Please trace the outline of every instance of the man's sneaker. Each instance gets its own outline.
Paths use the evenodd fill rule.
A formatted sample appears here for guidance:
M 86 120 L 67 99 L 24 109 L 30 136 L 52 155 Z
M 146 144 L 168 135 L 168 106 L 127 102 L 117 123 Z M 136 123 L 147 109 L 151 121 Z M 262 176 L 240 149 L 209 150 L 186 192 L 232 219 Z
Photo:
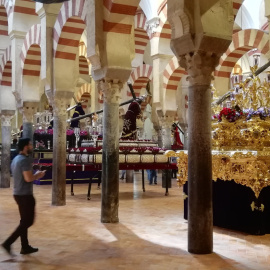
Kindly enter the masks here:
M 9 253 L 7 254 L 13 257 L 16 255 L 13 253 L 12 254 L 11 247 L 12 246 L 7 245 L 4 243 L 1 244 L 2 248 L 7 252 L 5 253 Z
M 31 246 L 29 246 L 25 248 L 21 248 L 20 254 L 24 254 L 23 255 L 34 253 L 38 251 L 38 248 L 34 248 Z

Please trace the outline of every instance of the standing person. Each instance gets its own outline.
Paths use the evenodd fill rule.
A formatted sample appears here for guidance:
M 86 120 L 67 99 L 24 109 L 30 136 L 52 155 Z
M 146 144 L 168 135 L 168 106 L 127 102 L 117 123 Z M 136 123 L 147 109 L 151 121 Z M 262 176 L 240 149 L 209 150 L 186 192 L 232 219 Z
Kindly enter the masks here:
M 126 174 L 126 170 L 122 170 L 120 179 L 123 180 L 124 180 L 125 174 Z
M 155 169 L 151 169 L 150 172 L 150 183 L 148 184 L 152 185 L 153 181 L 156 186 L 157 182 L 157 174 Z
M 18 143 L 18 147 L 19 153 L 13 160 L 11 165 L 11 169 L 14 180 L 14 187 L 13 192 L 14 198 L 18 206 L 21 219 L 19 225 L 16 229 L 1 245 L 9 255 L 13 255 L 11 250 L 11 246 L 16 240 L 20 235 L 21 241 L 21 254 L 28 254 L 33 253 L 38 251 L 38 248 L 34 248 L 29 245 L 28 240 L 28 228 L 32 225 L 34 221 L 35 211 L 35 199 L 33 195 L 33 181 L 43 177 L 45 175 L 45 171 L 37 171 L 34 175 L 32 172 L 32 159 L 31 154 L 33 150 L 33 146 L 29 138 L 21 138 Z

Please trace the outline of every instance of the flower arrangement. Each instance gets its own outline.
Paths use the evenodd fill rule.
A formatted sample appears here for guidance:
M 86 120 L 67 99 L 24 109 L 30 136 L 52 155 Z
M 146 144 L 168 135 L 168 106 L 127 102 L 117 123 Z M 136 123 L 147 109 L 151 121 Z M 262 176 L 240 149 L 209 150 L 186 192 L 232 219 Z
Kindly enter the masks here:
M 52 135 L 53 135 L 53 129 L 48 129 L 47 132 L 47 134 Z
M 85 130 L 81 130 L 80 132 L 80 136 L 87 136 L 88 134 L 89 133 Z
M 226 118 L 229 122 L 234 122 L 239 118 L 241 117 L 239 116 L 243 115 L 243 113 L 240 109 L 240 111 L 234 110 L 236 109 L 227 108 L 223 108 L 218 115 L 214 115 L 215 120 L 217 118 L 219 122 L 222 121 L 222 116 Z
M 40 142 L 36 141 L 36 147 L 35 145 L 36 149 L 45 149 L 46 147 L 43 141 L 41 140 Z
M 66 131 L 66 135 L 70 136 L 74 134 L 74 130 L 73 129 L 69 129 Z
M 268 109 L 263 108 L 259 108 L 259 109 L 255 111 L 255 110 L 252 109 L 246 110 L 245 109 L 246 119 L 249 120 L 253 117 L 251 116 L 259 116 L 261 120 L 265 120 L 268 115 L 269 117 L 269 114 Z
M 234 122 L 241 117 L 244 116 L 247 121 L 251 119 L 254 116 L 259 116 L 261 120 L 263 120 L 267 119 L 265 118 L 270 116 L 270 111 L 269 113 L 268 109 L 262 107 L 257 110 L 249 109 L 242 111 L 239 107 L 235 109 L 227 108 L 223 108 L 218 115 L 214 115 L 212 119 L 218 119 L 219 122 L 222 121 L 222 117 L 224 117 L 230 122 Z

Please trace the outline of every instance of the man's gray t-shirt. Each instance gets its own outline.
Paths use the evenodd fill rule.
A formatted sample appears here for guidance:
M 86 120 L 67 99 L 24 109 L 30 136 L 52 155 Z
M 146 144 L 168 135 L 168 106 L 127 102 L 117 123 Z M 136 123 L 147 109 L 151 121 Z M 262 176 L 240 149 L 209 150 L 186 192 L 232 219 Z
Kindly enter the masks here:
M 32 157 L 29 157 L 24 155 L 18 154 L 13 160 L 11 164 L 11 169 L 14 181 L 14 187 L 13 194 L 16 195 L 33 195 L 33 182 L 26 182 L 24 179 L 23 175 L 23 171 L 28 171 L 32 170 Z

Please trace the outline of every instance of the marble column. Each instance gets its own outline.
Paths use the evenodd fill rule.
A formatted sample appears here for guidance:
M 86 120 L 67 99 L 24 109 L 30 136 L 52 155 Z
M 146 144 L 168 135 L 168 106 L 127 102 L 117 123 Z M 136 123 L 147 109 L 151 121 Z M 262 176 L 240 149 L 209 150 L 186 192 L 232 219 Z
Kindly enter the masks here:
M 167 149 L 171 149 L 171 129 L 173 121 L 173 117 L 164 116 L 159 119 L 160 120 L 161 128 L 162 146 L 162 147 Z M 168 184 L 168 188 L 171 188 L 172 182 L 171 184 L 172 172 L 171 170 L 162 170 L 162 187 L 165 188 L 166 188 L 166 183 Z
M 54 118 L 53 133 L 53 158 L 52 181 L 52 205 L 59 206 L 66 205 L 66 144 L 67 114 L 66 110 L 68 105 L 73 95 L 73 92 L 65 91 L 58 91 L 54 94 L 53 107 Z
M 202 51 L 197 51 L 192 54 L 187 54 L 181 58 L 181 62 L 185 64 L 188 72 L 188 79 L 190 84 L 189 88 L 188 135 L 188 251 L 192 253 L 203 254 L 207 254 L 213 252 L 213 221 L 212 198 L 212 166 L 211 143 L 211 94 L 210 85 L 212 77 L 212 73 L 218 63 L 219 58 L 215 54 Z
M 22 110 L 23 118 L 23 138 L 30 138 L 34 145 L 35 142 L 33 142 L 33 117 L 37 110 L 38 104 L 38 102 L 25 102 L 24 101 Z
M 1 164 L 1 171 L 0 188 L 9 188 L 10 186 L 10 156 L 11 136 L 11 121 L 14 116 L 15 111 L 2 111 L 1 114 L 1 123 L 2 129 L 1 127 L 2 133 L 2 143 Z
M 115 223 L 119 222 L 118 214 L 119 200 L 119 107 L 120 93 L 123 86 L 118 80 L 104 80 L 100 82 L 100 86 L 103 92 L 104 96 L 103 128 L 103 150 L 102 161 L 102 193 L 101 216 L 101 223 Z

